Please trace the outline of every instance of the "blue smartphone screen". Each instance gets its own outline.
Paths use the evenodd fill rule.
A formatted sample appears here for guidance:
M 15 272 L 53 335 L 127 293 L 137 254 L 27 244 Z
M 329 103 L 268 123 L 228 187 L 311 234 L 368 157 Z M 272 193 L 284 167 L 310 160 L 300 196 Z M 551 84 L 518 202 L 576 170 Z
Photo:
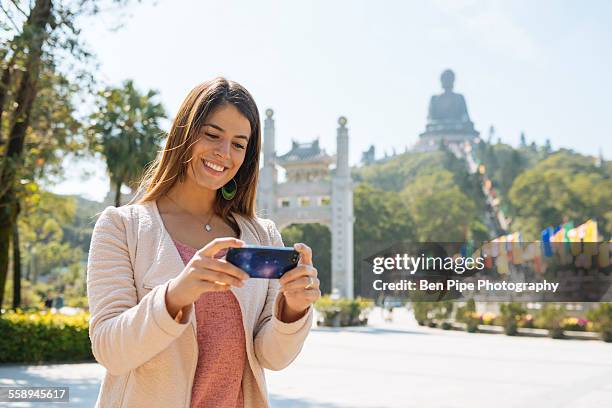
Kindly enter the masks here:
M 282 247 L 250 246 L 245 246 L 240 248 L 229 248 L 226 256 L 226 260 L 236 266 L 243 270 L 253 278 L 278 279 L 286 272 L 296 267 L 299 259 L 299 253 L 292 248 Z

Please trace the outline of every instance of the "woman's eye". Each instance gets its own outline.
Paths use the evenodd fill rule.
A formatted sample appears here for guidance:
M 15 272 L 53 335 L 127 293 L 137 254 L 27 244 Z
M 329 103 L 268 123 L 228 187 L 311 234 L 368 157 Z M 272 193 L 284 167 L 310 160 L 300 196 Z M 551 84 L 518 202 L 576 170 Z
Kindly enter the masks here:
M 234 146 L 237 148 L 241 149 L 245 149 L 245 145 L 244 147 L 243 145 L 238 143 L 234 143 Z
M 218 139 L 219 137 L 218 135 L 210 134 L 211 133 L 206 133 L 207 136 L 212 139 Z

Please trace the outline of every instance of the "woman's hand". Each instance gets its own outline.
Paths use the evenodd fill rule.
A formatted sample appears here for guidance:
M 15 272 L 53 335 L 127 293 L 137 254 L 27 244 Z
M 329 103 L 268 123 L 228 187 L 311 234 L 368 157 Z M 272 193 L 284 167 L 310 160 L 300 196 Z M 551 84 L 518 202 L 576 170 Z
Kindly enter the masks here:
M 308 307 L 321 297 L 321 293 L 319 287 L 319 282 L 317 269 L 312 266 L 312 249 L 303 243 L 296 243 L 293 248 L 300 253 L 300 260 L 297 266 L 283 275 L 279 281 L 281 285 L 280 290 L 284 295 L 285 299 L 284 306 L 281 312 L 281 321 L 289 323 L 297 320 L 304 315 L 304 313 Z
M 169 314 L 174 318 L 181 309 L 190 305 L 198 299 L 202 293 L 207 292 L 227 291 L 233 286 L 240 287 L 244 285 L 243 281 L 249 278 L 248 274 L 237 267 L 224 260 L 218 258 L 224 254 L 224 250 L 230 247 L 240 248 L 245 244 L 241 239 L 229 238 L 216 238 L 196 253 L 178 276 L 170 281 L 165 299 Z

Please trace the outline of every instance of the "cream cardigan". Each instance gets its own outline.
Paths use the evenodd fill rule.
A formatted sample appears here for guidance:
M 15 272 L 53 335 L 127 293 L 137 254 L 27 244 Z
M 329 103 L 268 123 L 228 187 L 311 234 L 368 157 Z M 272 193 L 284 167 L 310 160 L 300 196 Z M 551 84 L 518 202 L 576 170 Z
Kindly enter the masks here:
M 119 207 L 107 207 L 96 222 L 92 237 L 87 269 L 87 289 L 91 314 L 89 331 L 94 358 L 108 370 L 102 383 L 96 406 L 104 408 L 175 407 L 189 407 L 198 354 L 195 313 L 192 306 L 181 324 L 170 316 L 165 306 L 165 293 L 170 280 L 183 270 L 184 264 L 164 225 L 155 202 Z M 303 318 L 291 323 L 281 322 L 278 318 L 284 297 L 278 294 L 278 280 L 248 279 L 242 288 L 231 287 L 240 305 L 245 334 L 247 358 L 242 384 L 245 408 L 269 406 L 263 369 L 280 370 L 286 367 L 297 357 L 310 330 L 313 317 L 312 305 Z M 248 244 L 283 246 L 280 234 L 272 221 L 259 218 L 253 220 L 234 214 L 241 231 L 240 238 Z

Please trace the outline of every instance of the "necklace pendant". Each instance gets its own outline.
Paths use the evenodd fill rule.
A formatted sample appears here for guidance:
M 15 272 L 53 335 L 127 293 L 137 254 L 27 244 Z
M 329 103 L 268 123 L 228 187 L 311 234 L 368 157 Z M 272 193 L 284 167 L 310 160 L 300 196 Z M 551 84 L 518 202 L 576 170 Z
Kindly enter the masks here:
M 205 230 L 208 232 L 209 232 L 213 229 L 212 228 L 210 224 L 206 224 L 205 226 Z

